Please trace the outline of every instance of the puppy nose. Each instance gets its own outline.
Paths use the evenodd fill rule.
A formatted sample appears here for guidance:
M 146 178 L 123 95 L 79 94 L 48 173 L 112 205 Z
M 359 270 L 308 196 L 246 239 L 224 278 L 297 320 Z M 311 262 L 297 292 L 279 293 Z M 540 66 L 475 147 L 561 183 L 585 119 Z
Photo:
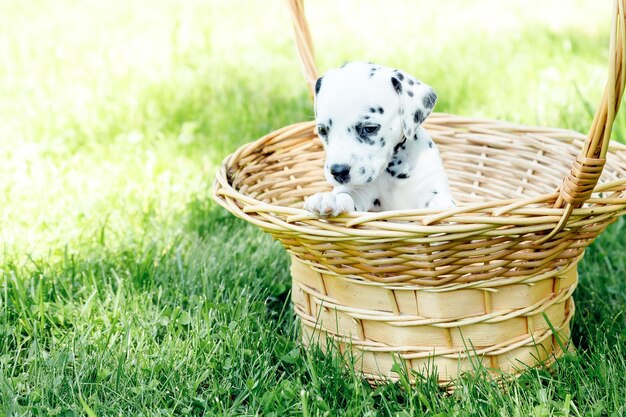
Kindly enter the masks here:
M 330 168 L 330 172 L 337 182 L 343 184 L 349 182 L 350 178 L 350 166 L 346 164 L 333 164 Z

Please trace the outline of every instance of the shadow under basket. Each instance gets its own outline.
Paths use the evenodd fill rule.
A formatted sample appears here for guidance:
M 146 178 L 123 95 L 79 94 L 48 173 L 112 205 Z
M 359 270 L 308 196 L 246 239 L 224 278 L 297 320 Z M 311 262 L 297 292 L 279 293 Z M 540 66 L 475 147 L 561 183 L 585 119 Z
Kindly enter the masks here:
M 324 349 L 330 342 L 341 350 L 354 352 L 354 366 L 372 382 L 398 378 L 394 365 L 426 375 L 436 370 L 440 384 L 447 384 L 480 364 L 497 376 L 516 374 L 528 367 L 554 362 L 569 346 L 570 322 L 574 314 L 573 292 L 578 282 L 577 265 L 586 248 L 604 229 L 626 211 L 626 146 L 610 140 L 610 133 L 624 87 L 624 0 L 615 3 L 609 82 L 588 136 L 562 129 L 521 126 L 504 122 L 433 113 L 424 125 L 438 145 L 458 207 L 444 212 L 411 210 L 370 213 L 353 212 L 334 218 L 320 218 L 302 209 L 304 199 L 314 193 L 331 190 L 323 175 L 324 151 L 311 122 L 298 123 L 278 130 L 229 154 L 217 172 L 213 198 L 233 214 L 261 228 L 281 242 L 291 256 L 292 298 L 295 313 L 300 317 L 303 343 L 319 343 Z M 301 1 L 291 0 L 287 2 L 294 18 L 298 48 L 310 88 L 317 74 L 312 57 L 312 48 Z

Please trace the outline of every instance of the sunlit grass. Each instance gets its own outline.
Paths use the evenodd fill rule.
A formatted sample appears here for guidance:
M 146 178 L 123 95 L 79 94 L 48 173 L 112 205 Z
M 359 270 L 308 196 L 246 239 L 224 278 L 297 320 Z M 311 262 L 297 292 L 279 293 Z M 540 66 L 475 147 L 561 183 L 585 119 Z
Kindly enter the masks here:
M 0 97 L 1 175 L 2 228 L 0 235 L 8 251 L 42 253 L 59 244 L 80 245 L 82 237 L 91 235 L 106 222 L 110 231 L 145 233 L 142 223 L 136 228 L 148 208 L 165 217 L 184 209 L 184 203 L 193 192 L 204 192 L 217 163 L 235 146 L 289 122 L 312 118 L 292 43 L 289 19 L 281 4 L 250 4 L 243 2 L 161 2 L 155 7 L 139 1 L 125 4 L 96 1 L 78 3 L 12 2 L 2 4 L 2 35 L 0 81 L 4 94 Z M 586 1 L 570 8 L 536 2 L 498 8 L 498 2 L 448 2 L 437 7 L 396 1 L 383 6 L 364 7 L 355 2 L 321 4 L 309 8 L 322 69 L 353 59 L 369 59 L 404 68 L 435 86 L 441 97 L 438 110 L 531 123 L 585 129 L 591 117 L 585 106 L 594 108 L 605 76 L 604 57 L 608 34 L 602 29 L 609 9 Z M 407 16 L 406 22 L 394 24 L 398 16 Z M 497 8 L 498 20 L 487 11 Z
M 592 245 L 582 266 L 573 336 L 580 351 L 549 372 L 532 372 L 503 392 L 488 384 L 469 379 L 457 396 L 447 397 L 426 384 L 407 392 L 392 384 L 375 392 L 341 367 L 338 358 L 302 351 L 288 302 L 289 280 L 286 254 L 271 239 L 212 204 L 209 191 L 218 163 L 240 145 L 288 123 L 312 119 L 312 111 L 293 46 L 288 15 L 282 2 L 218 1 L 8 1 L 0 2 L 0 357 L 0 415 L 78 415 L 91 409 L 98 415 L 282 415 L 301 415 L 305 403 L 312 415 L 404 415 L 567 415 L 623 415 L 626 366 L 624 358 L 626 293 L 623 220 Z M 405 69 L 437 88 L 439 111 L 587 131 L 606 76 L 609 1 L 526 1 L 366 2 L 325 0 L 306 3 L 321 70 L 352 60 L 370 60 Z M 615 137 L 622 140 L 626 131 L 625 117 L 620 116 Z

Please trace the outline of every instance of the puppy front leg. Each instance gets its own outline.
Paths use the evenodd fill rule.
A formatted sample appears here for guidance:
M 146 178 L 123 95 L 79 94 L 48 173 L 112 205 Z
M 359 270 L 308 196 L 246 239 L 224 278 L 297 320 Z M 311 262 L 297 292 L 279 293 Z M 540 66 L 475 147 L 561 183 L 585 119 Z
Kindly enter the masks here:
M 426 203 L 425 207 L 427 208 L 439 210 L 445 210 L 450 209 L 457 206 L 450 192 L 445 188 L 438 190 L 432 191 L 430 200 Z
M 304 209 L 316 214 L 327 216 L 338 216 L 339 214 L 351 211 L 368 211 L 371 207 L 372 199 L 368 197 L 369 192 L 346 186 L 339 186 L 334 188 L 332 192 L 318 193 L 307 198 L 304 205 Z

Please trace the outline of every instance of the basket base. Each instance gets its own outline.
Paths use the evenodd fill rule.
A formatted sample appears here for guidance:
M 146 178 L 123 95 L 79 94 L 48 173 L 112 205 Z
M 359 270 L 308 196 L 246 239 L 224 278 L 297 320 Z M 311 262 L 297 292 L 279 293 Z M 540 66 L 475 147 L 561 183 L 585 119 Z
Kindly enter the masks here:
M 452 388 L 454 380 L 469 372 L 486 371 L 486 375 L 497 379 L 514 377 L 530 367 L 550 365 L 570 347 L 570 321 L 574 313 L 574 303 L 571 296 L 578 279 L 576 265 L 550 274 L 529 284 L 510 283 L 495 287 L 431 289 L 413 286 L 392 286 L 321 272 L 292 256 L 292 297 L 295 311 L 301 320 L 302 340 L 305 347 L 315 343 L 325 350 L 335 349 L 350 358 L 350 364 L 373 385 L 400 378 L 398 371 L 408 376 L 411 382 L 416 382 L 418 375 L 431 377 L 436 373 L 439 384 Z M 475 312 L 486 307 L 482 304 L 478 307 L 470 301 L 478 298 L 476 294 L 505 294 L 510 301 L 508 306 L 502 305 L 497 296 L 491 295 L 491 311 Z M 420 310 L 440 317 L 426 317 L 401 311 L 407 308 L 408 299 Z M 464 298 L 471 302 L 462 304 L 466 311 L 461 311 L 456 303 Z M 455 300 L 455 306 L 445 309 L 449 300 Z
M 301 323 L 302 342 L 305 347 L 312 345 L 318 346 L 324 351 L 334 351 L 343 355 L 347 353 L 350 360 L 347 364 L 366 379 L 370 385 L 375 386 L 388 382 L 398 381 L 401 377 L 397 369 L 413 384 L 420 379 L 435 376 L 439 385 L 448 390 L 453 390 L 455 381 L 464 374 L 480 372 L 495 380 L 502 380 L 516 378 L 528 369 L 543 366 L 549 367 L 564 354 L 561 344 L 565 347 L 565 352 L 572 352 L 573 348 L 569 336 L 569 327 L 558 333 L 559 341 L 554 337 L 547 338 L 544 342 L 510 351 L 505 358 L 493 360 L 494 356 L 481 355 L 471 352 L 460 352 L 455 359 L 447 355 L 444 359 L 433 354 L 419 360 L 403 358 L 403 352 L 392 352 L 370 351 L 348 340 L 339 339 L 318 328 Z

